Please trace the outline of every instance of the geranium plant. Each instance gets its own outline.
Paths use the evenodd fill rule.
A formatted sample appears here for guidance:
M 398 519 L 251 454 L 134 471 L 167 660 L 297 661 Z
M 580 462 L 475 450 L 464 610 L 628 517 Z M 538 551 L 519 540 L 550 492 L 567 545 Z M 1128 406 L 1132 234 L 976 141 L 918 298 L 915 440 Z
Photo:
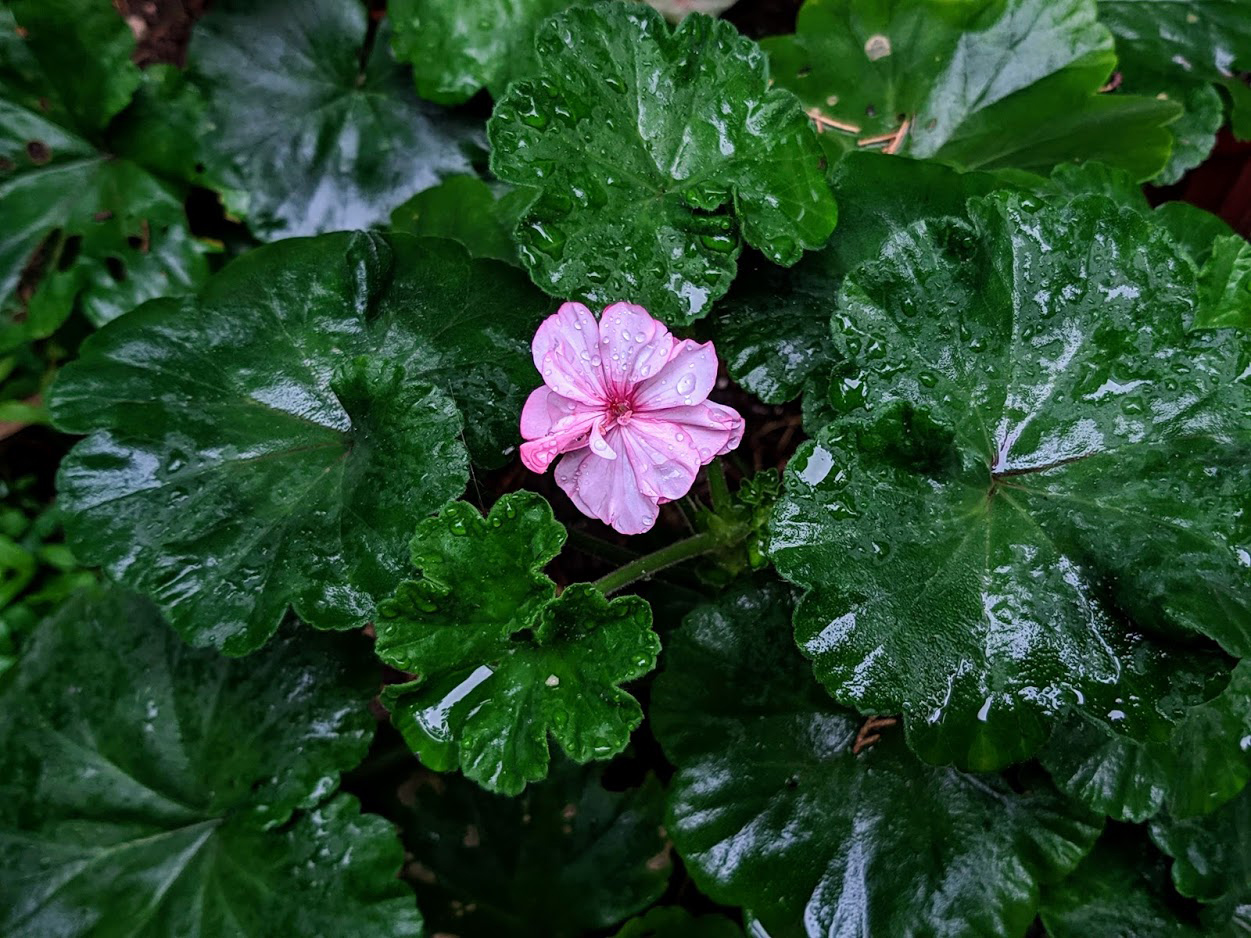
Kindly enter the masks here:
M 213 4 L 7 0 L 0 11 L 0 936 L 752 937 L 1234 935 L 1251 929 L 1251 262 L 1241 137 L 1251 135 L 1251 6 L 1244 0 L 1186 4 L 1083 0 L 832 0 L 683 3 L 604 0 L 215 0 Z

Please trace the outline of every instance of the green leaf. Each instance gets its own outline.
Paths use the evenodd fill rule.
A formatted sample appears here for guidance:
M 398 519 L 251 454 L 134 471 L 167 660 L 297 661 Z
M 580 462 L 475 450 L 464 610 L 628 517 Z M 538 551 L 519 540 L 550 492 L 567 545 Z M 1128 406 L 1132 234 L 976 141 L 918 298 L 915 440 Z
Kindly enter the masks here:
M 740 590 L 691 614 L 667 645 L 665 666 L 653 689 L 652 726 L 677 771 L 671 783 L 669 831 L 694 881 L 715 901 L 744 906 L 776 938 L 854 933 L 893 935 L 924 933 L 997 936 L 1023 933 L 1035 914 L 1040 883 L 1066 875 L 1093 844 L 1099 828 L 1093 816 L 1058 796 L 1041 777 L 1028 777 L 1021 792 L 996 776 L 976 776 L 924 764 L 909 752 L 897 728 L 879 728 L 880 740 L 857 747 L 860 718 L 837 706 L 811 678 L 808 666 L 790 642 L 790 604 L 785 588 L 771 585 Z
M 835 699 L 864 713 L 904 713 L 910 746 L 928 760 L 987 770 L 1027 758 L 1048 738 L 1055 716 L 1083 698 L 1110 711 L 1123 667 L 1113 639 L 1129 627 L 1215 639 L 1233 656 L 1251 652 L 1251 504 L 1251 389 L 1247 338 L 1231 330 L 1187 332 L 1197 305 L 1191 265 L 1153 222 L 1098 196 L 1045 207 L 1033 198 L 1001 194 L 969 202 L 971 221 L 922 222 L 886 243 L 881 261 L 863 266 L 845 280 L 833 317 L 835 350 L 848 360 L 842 419 L 800 449 L 790 464 L 772 526 L 772 555 L 779 572 L 808 591 L 796 614 L 796 640 Z
M 666 906 L 654 908 L 644 915 L 626 923 L 617 933 L 615 938 L 742 938 L 743 932 L 733 921 L 717 915 L 703 915 L 696 917 L 682 907 Z
M 573 584 L 554 600 L 555 584 L 541 572 L 563 545 L 564 530 L 543 498 L 524 492 L 503 496 L 485 518 L 464 501 L 450 504 L 435 518 L 421 522 L 412 543 L 413 562 L 423 576 L 401 583 L 396 595 L 378 609 L 376 653 L 391 666 L 420 675 L 409 683 L 387 687 L 382 696 L 398 729 L 427 766 L 442 772 L 458 768 L 490 791 L 514 794 L 548 774 L 550 736 L 577 762 L 606 759 L 622 751 L 643 717 L 638 702 L 619 686 L 653 669 L 660 643 L 651 626 L 650 606 L 637 596 L 608 600 L 592 584 Z
M 337 0 L 219 0 L 195 28 L 188 54 L 188 67 L 208 106 L 209 126 L 201 143 L 208 175 L 227 186 L 226 201 L 263 240 L 382 225 L 395 207 L 446 175 L 472 171 L 468 150 L 481 133 L 474 123 L 418 101 L 409 76 L 388 54 L 385 22 L 371 41 L 365 4 Z
M 1238 666 L 1230 677 L 1227 665 L 1219 654 L 1171 650 L 1141 638 L 1116 649 L 1123 668 L 1111 708 L 1075 707 L 1058 727 L 1040 757 L 1060 789 L 1095 810 L 1121 820 L 1141 821 L 1155 815 L 1165 804 L 1171 814 L 1183 816 L 1209 813 L 1242 790 L 1251 776 L 1251 761 L 1241 741 L 1251 735 L 1251 662 Z
M 1151 824 L 1151 835 L 1157 845 L 1173 858 L 1172 879 L 1180 894 L 1207 904 L 1204 919 L 1212 934 L 1244 934 L 1251 929 L 1251 791 L 1244 789 L 1242 794 L 1211 814 L 1185 820 L 1161 818 Z
M 50 396 L 54 422 L 66 432 L 91 434 L 63 462 L 58 482 L 70 540 L 84 561 L 102 566 L 118 580 L 155 598 L 188 641 L 240 655 L 263 645 L 290 606 L 318 628 L 356 628 L 372 620 L 375 600 L 389 595 L 407 568 L 404 548 L 415 522 L 461 492 L 469 476 L 458 402 L 475 451 L 494 455 L 515 439 L 517 414 L 532 372 L 525 345 L 547 302 L 507 265 L 472 260 L 452 242 L 358 234 L 339 234 L 275 244 L 249 253 L 212 278 L 198 299 L 150 303 L 117 321 L 84 344 L 80 359 L 63 370 Z
M 1044 890 L 1040 915 L 1047 934 L 1053 938 L 1091 938 L 1095 936 L 1123 936 L 1127 938 L 1199 938 L 1204 932 L 1178 913 L 1184 910 L 1183 901 L 1172 888 L 1166 861 L 1138 829 L 1110 828 L 1072 874 L 1060 883 Z
M 391 229 L 415 235 L 446 238 L 462 243 L 472 256 L 491 258 L 518 265 L 517 250 L 510 233 L 534 193 L 521 189 L 510 190 L 498 196 L 487 184 L 475 176 L 451 176 L 438 185 L 416 195 L 391 213 Z
M 48 337 L 65 321 L 78 301 L 90 321 L 98 325 L 153 297 L 191 291 L 208 275 L 203 248 L 189 233 L 180 196 L 133 163 L 108 156 L 93 143 L 94 134 L 134 86 L 125 77 L 133 41 L 125 24 L 109 6 L 57 0 L 49 4 L 25 2 L 13 6 L 28 24 L 26 38 L 20 38 L 11 10 L 0 8 L 0 213 L 5 225 L 0 254 L 0 354 L 30 340 Z M 100 78 L 99 71 L 117 75 L 116 82 Z M 79 8 L 66 26 L 67 7 Z M 30 291 L 16 297 L 19 282 Z
M 602 767 L 583 768 L 559 759 L 547 781 L 531 785 L 515 799 L 491 794 L 458 776 L 421 775 L 400 786 L 398 819 L 412 861 L 407 870 L 432 933 L 472 938 L 578 938 L 615 923 L 655 901 L 665 889 L 672 866 L 662 821 L 664 790 L 652 776 L 641 787 L 609 792 L 601 785 Z
M 1239 137 L 1245 139 L 1251 130 L 1251 103 L 1245 85 L 1234 75 L 1251 69 L 1251 21 L 1244 0 L 1193 0 L 1183 3 L 1166 0 L 1098 0 L 1099 19 L 1115 34 L 1118 54 L 1131 70 L 1141 64 L 1157 69 L 1168 69 L 1178 81 L 1220 83 L 1230 91 L 1234 102 L 1234 125 Z
M 686 324 L 705 315 L 733 280 L 742 241 L 758 249 L 773 263 L 789 265 L 827 240 L 837 215 L 823 175 L 823 158 L 811 128 L 791 94 L 769 87 L 768 66 L 759 48 L 725 23 L 694 14 L 673 30 L 650 7 L 617 3 L 572 9 L 545 22 L 536 41 L 543 69 L 535 78 L 514 83 L 498 103 L 489 124 L 493 173 L 508 182 L 541 190 L 515 231 L 521 255 L 537 284 L 554 295 L 569 296 L 599 307 L 626 297 L 671 324 Z
M 540 63 L 534 49 L 534 37 L 543 19 L 568 7 L 589 0 L 460 0 L 451 4 L 438 0 L 394 0 L 387 9 L 395 31 L 392 44 L 397 58 L 412 65 L 418 95 L 441 104 L 460 104 L 486 86 L 495 98 L 501 97 L 510 81 L 537 73 Z
M 1181 116 L 1167 127 L 1173 138 L 1173 147 L 1167 164 L 1151 181 L 1158 185 L 1170 185 L 1179 181 L 1187 172 L 1203 163 L 1215 147 L 1217 133 L 1224 122 L 1224 102 L 1215 87 L 1205 82 L 1189 80 L 1171 73 L 1162 74 L 1150 68 L 1135 66 L 1126 70 L 1126 77 L 1121 86 L 1127 93 L 1144 95 L 1175 102 L 1184 108 Z
M 1251 245 L 1239 234 L 1220 235 L 1211 242 L 1210 253 L 1200 270 L 1199 281 L 1201 308 L 1195 325 L 1206 328 L 1238 328 L 1251 331 Z
M 1013 167 L 1040 171 L 1073 159 L 1099 160 L 1125 168 L 1141 180 L 1154 176 L 1168 160 L 1171 138 L 1164 126 L 1181 114 L 1177 105 L 1145 97 L 1097 95 L 1115 65 L 1111 34 L 1096 21 L 1095 0 L 1007 0 L 997 3 L 962 0 L 951 2 L 860 0 L 809 1 L 800 11 L 796 34 L 764 41 L 778 84 L 794 91 L 817 116 L 855 128 L 852 132 L 827 124 L 823 141 L 831 148 L 853 149 L 858 141 L 896 135 L 876 142 L 904 155 L 932 158 L 965 168 Z
M 831 172 L 831 184 L 839 206 L 838 233 L 825 248 L 806 257 L 789 272 L 769 267 L 742 277 L 720 307 L 714 323 L 717 348 L 725 358 L 730 375 L 747 390 L 767 403 L 782 403 L 797 396 L 815 371 L 829 365 L 829 301 L 844 276 L 862 262 L 876 258 L 888 237 L 920 218 L 964 215 L 965 202 L 970 196 L 983 195 L 1003 185 L 995 176 L 985 173 L 961 173 L 941 165 L 862 151 L 848 154 Z
M 130 60 L 135 48 L 135 39 L 129 27 L 111 4 L 102 4 L 87 0 L 8 0 L 9 11 L 23 31 L 26 47 L 41 66 L 40 94 L 55 99 L 72 117 L 73 125 L 86 133 L 102 130 L 116 114 L 126 107 L 141 81 L 140 69 Z
M 367 654 L 354 642 L 290 630 L 263 653 L 242 663 L 186 647 L 147 603 L 114 590 L 86 592 L 68 604 L 33 637 L 0 702 L 8 718 L 0 727 L 0 871 L 0 930 L 7 936 L 211 936 L 307 934 L 421 935 L 420 919 L 408 891 L 395 879 L 403 854 L 388 823 L 361 814 L 354 798 L 334 793 L 340 772 L 361 759 L 374 731 L 367 704 L 375 683 Z

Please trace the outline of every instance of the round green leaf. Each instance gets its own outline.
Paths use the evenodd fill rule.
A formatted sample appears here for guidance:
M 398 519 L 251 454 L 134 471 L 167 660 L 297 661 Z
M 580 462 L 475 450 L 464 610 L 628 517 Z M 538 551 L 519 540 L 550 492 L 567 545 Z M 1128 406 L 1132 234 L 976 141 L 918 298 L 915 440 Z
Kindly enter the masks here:
M 1040 883 L 1069 873 L 1093 843 L 1099 828 L 1093 816 L 1062 798 L 1040 778 L 1028 777 L 1021 792 L 1002 779 L 925 765 L 909 752 L 897 728 L 881 728 L 878 741 L 856 746 L 861 719 L 834 704 L 816 683 L 789 641 L 790 602 L 783 587 L 744 588 L 691 614 L 667 645 L 665 668 L 653 687 L 652 724 L 667 755 L 678 768 L 671 784 L 669 829 L 677 849 L 699 887 L 716 901 L 744 906 L 776 938 L 847 934 L 1022 935 L 1035 914 Z
M 1251 760 L 1242 741 L 1251 738 L 1251 663 L 1239 664 L 1230 678 L 1222 656 L 1200 652 L 1167 651 L 1151 641 L 1137 640 L 1117 652 L 1124 667 L 1117 683 L 1117 695 L 1110 708 L 1075 707 L 1061 723 L 1040 756 L 1061 790 L 1096 810 L 1122 820 L 1142 821 L 1154 815 L 1165 805 L 1175 817 L 1209 813 L 1242 790 L 1251 776 Z
M 474 123 L 420 102 L 413 93 L 410 76 L 388 56 L 386 24 L 371 35 L 365 4 L 340 0 L 219 0 L 197 25 L 188 52 L 188 66 L 208 105 L 209 119 L 202 144 L 208 176 L 227 187 L 227 203 L 246 219 L 253 233 L 265 240 L 383 224 L 392 210 L 415 193 L 436 184 L 443 175 L 472 171 L 468 148 L 481 133 Z
M 189 234 L 181 197 L 131 161 L 110 158 L 91 141 L 94 133 L 114 109 L 124 105 L 134 84 L 128 81 L 103 82 L 96 71 L 125 76 L 134 37 L 112 9 L 68 0 L 48 4 L 24 3 L 17 5 L 27 37 L 20 36 L 13 12 L 0 8 L 0 216 L 4 223 L 0 256 L 0 355 L 26 341 L 52 335 L 79 302 L 89 321 L 99 325 L 152 297 L 188 292 L 207 276 L 204 248 Z M 24 273 L 38 272 L 37 287 L 29 297 L 13 295 Z
M 0 731 L 0 930 L 7 936 L 248 936 L 273 934 L 419 936 L 422 928 L 412 897 L 395 878 L 403 855 L 388 823 L 361 814 L 356 801 L 345 794 L 326 800 L 337 787 L 340 772 L 360 760 L 374 732 L 368 702 L 376 683 L 366 654 L 346 640 L 289 629 L 270 648 L 243 663 L 186 647 L 147 603 L 121 592 L 90 590 L 70 602 L 34 635 L 0 701 L 7 718 Z
M 510 232 L 534 193 L 519 189 L 510 190 L 499 196 L 488 185 L 476 176 L 450 176 L 437 186 L 419 193 L 391 213 L 391 229 L 418 236 L 441 237 L 459 242 L 475 257 L 492 258 L 514 264 L 518 263 L 517 251 Z
M 792 94 L 770 87 L 768 68 L 761 50 L 726 23 L 693 14 L 672 31 L 659 13 L 644 5 L 615 4 L 571 9 L 545 22 L 536 40 L 542 69 L 535 77 L 514 83 L 498 103 L 488 127 L 494 174 L 507 181 L 541 190 L 516 230 L 521 256 L 538 285 L 552 294 L 576 298 L 598 307 L 627 297 L 671 324 L 686 324 L 704 315 L 730 285 L 743 240 L 777 264 L 790 265 L 828 239 L 837 215 L 823 175 L 824 162 L 812 130 Z
M 1209 254 L 1200 271 L 1199 283 L 1202 308 L 1196 324 L 1203 327 L 1219 328 L 1234 327 L 1251 332 L 1251 244 L 1240 235 L 1229 234 L 1216 237 L 1210 244 Z
M 1151 824 L 1151 835 L 1157 845 L 1173 858 L 1172 879 L 1180 894 L 1208 904 L 1204 917 L 1211 934 L 1244 934 L 1251 929 L 1251 791 L 1244 789 L 1243 793 L 1210 815 L 1183 820 L 1161 818 Z
M 1048 936 L 1054 938 L 1196 938 L 1206 933 L 1184 916 L 1184 902 L 1172 888 L 1166 861 L 1138 828 L 1110 828 L 1073 873 L 1060 883 L 1044 890 L 1040 915 Z
M 392 0 L 387 9 L 394 28 L 393 48 L 398 59 L 411 64 L 419 96 L 441 104 L 457 104 L 466 101 L 486 86 L 494 97 L 499 98 L 511 80 L 532 75 L 540 65 L 534 49 L 534 35 L 544 18 L 585 0 L 457 0 L 451 4 L 442 0 Z
M 401 584 L 395 596 L 378 609 L 376 653 L 390 665 L 420 675 L 415 681 L 386 688 L 383 698 L 397 727 L 427 766 L 443 772 L 457 768 L 491 791 L 515 794 L 548 774 L 548 734 L 577 762 L 606 759 L 622 751 L 642 718 L 641 706 L 620 685 L 648 673 L 655 665 L 660 641 L 651 629 L 651 609 L 644 600 L 632 596 L 609 600 L 591 584 L 573 584 L 553 600 L 555 584 L 541 572 L 562 546 L 565 532 L 542 497 L 524 492 L 503 496 L 485 518 L 465 502 L 450 503 L 436 518 L 421 522 L 412 543 L 413 561 L 423 576 Z
M 240 655 L 261 646 L 290 606 L 318 628 L 363 626 L 406 571 L 404 548 L 415 522 L 464 490 L 468 471 L 459 403 L 480 450 L 495 456 L 516 438 L 515 420 L 532 371 L 525 346 L 546 302 L 512 267 L 471 259 L 452 242 L 357 234 L 337 234 L 277 244 L 251 252 L 212 278 L 198 299 L 150 303 L 108 326 L 84 345 L 80 359 L 64 369 L 51 394 L 53 419 L 67 432 L 91 433 L 63 463 L 58 481 L 70 539 L 81 558 L 155 598 L 187 640 Z
M 1178 105 L 1148 97 L 1097 94 L 1116 64 L 1111 34 L 1096 21 L 1095 0 L 958 0 L 936 4 L 933 0 L 810 0 L 800 11 L 796 34 L 764 41 L 779 85 L 792 89 L 818 118 L 836 120 L 842 128 L 825 123 L 823 141 L 832 149 L 855 149 L 858 140 L 872 140 L 901 154 L 934 158 L 966 168 L 1013 167 L 1040 171 L 1072 159 L 1098 160 L 1128 169 L 1140 180 L 1156 175 L 1168 159 L 1172 137 L 1164 126 L 1181 114 Z
M 1126 619 L 1145 629 L 1205 634 L 1237 656 L 1251 651 L 1251 418 L 1251 346 L 1233 330 L 1187 332 L 1197 304 L 1191 265 L 1152 222 L 1099 196 L 1043 208 L 1036 200 L 1003 194 L 969 202 L 972 222 L 922 223 L 889 241 L 880 262 L 863 266 L 845 281 L 834 316 L 834 346 L 850 363 L 840 402 L 848 415 L 798 451 L 772 525 L 772 556 L 781 574 L 809 591 L 796 612 L 796 639 L 835 698 L 866 713 L 904 713 L 910 744 L 927 760 L 990 770 L 1028 757 L 1047 739 L 1055 715 L 1084 698 L 1110 711 L 1123 665 L 1115 650 Z
M 407 869 L 432 932 L 470 938 L 579 938 L 612 925 L 656 900 L 664 890 L 673 868 L 663 823 L 663 789 L 653 776 L 640 787 L 610 792 L 600 783 L 603 770 L 558 760 L 548 781 L 532 784 L 516 798 L 490 794 L 459 776 L 420 775 L 399 787 L 401 806 L 396 813 L 412 861 Z

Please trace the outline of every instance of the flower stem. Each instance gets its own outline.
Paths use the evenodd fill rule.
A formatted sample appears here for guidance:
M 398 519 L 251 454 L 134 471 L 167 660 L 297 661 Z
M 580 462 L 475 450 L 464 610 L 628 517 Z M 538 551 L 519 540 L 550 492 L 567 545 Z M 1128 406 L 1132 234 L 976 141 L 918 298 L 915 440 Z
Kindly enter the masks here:
M 708 465 L 706 470 L 713 510 L 718 513 L 725 513 L 731 506 L 731 500 L 723 464 L 720 458 L 714 458 Z
M 649 554 L 639 557 L 593 583 L 605 595 L 613 593 L 641 579 L 645 579 L 662 570 L 679 563 L 737 543 L 748 535 L 750 529 L 745 525 L 738 525 L 724 531 L 706 531 L 676 542 Z

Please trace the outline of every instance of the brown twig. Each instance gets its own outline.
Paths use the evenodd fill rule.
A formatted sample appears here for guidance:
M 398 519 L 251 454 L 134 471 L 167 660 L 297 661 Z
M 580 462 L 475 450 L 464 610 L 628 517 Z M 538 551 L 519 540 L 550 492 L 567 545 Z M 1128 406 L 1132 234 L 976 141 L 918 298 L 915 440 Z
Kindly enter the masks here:
M 817 132 L 822 133 L 826 127 L 851 134 L 858 134 L 862 130 L 859 126 L 834 119 L 822 113 L 818 108 L 814 107 L 805 112 L 816 125 Z
M 889 717 L 869 716 L 858 732 L 852 748 L 853 754 L 857 755 L 864 749 L 872 745 L 880 740 L 881 734 L 877 731 L 896 724 L 899 718 Z

